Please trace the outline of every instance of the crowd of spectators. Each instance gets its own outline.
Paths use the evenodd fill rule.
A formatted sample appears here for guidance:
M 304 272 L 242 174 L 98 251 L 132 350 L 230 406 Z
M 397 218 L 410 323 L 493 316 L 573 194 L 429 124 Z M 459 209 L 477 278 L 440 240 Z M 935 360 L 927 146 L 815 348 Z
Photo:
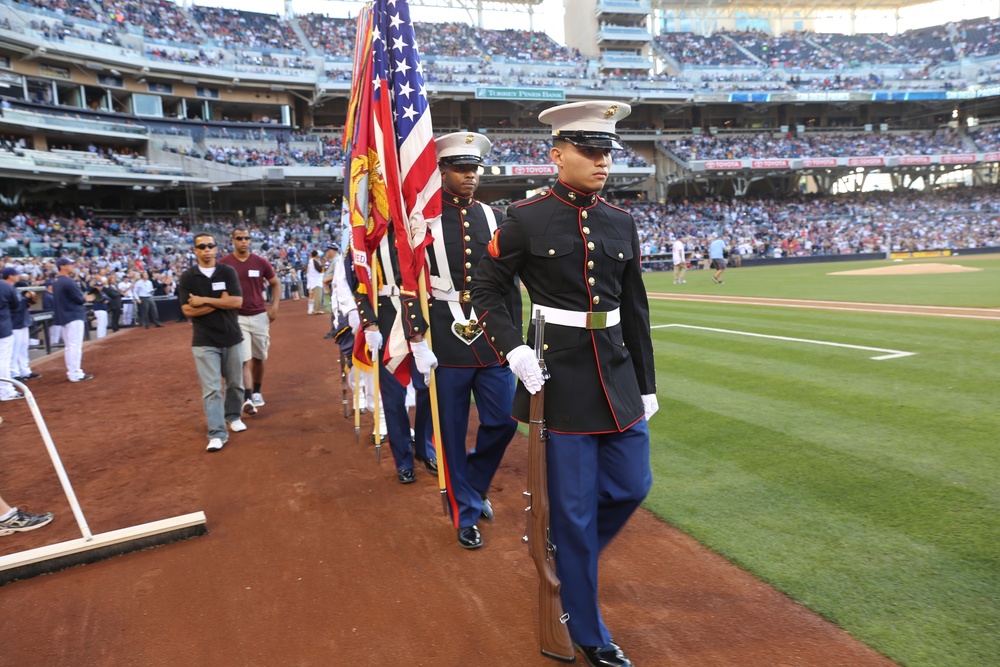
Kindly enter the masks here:
M 165 0 L 101 0 L 101 5 L 105 18 L 117 25 L 131 24 L 142 29 L 145 36 L 151 39 L 194 44 L 201 44 L 204 40 L 203 36 L 188 20 L 176 3 Z
M 775 36 L 756 30 L 721 30 L 706 36 L 689 33 L 666 33 L 655 37 L 654 45 L 682 66 L 735 67 L 780 67 L 795 70 L 842 70 L 868 63 L 920 65 L 927 68 L 954 61 L 959 57 L 979 57 L 1000 55 L 1000 20 L 984 18 L 906 31 L 897 35 L 879 34 L 848 35 L 794 31 Z M 12 0 L 17 3 L 59 16 L 74 17 L 108 25 L 112 29 L 101 41 L 117 42 L 114 32 L 128 25 L 140 28 L 148 39 L 200 45 L 207 37 L 229 48 L 278 49 L 300 53 L 304 50 L 289 21 L 273 14 L 193 5 L 188 14 L 173 0 L 96 0 L 96 4 L 63 0 Z M 415 31 L 424 54 L 431 57 L 498 58 L 515 62 L 583 63 L 581 52 L 561 46 L 542 31 L 480 29 L 463 22 L 432 23 L 415 22 Z M 353 57 L 356 21 L 314 13 L 295 18 L 311 46 L 319 54 L 340 59 Z M 48 26 L 47 37 L 57 39 L 63 34 L 59 26 Z
M 311 13 L 299 17 L 299 24 L 311 45 L 319 54 L 342 58 L 352 58 L 355 50 L 355 39 L 357 28 L 356 20 L 333 18 L 321 14 Z
M 935 131 L 860 133 L 855 132 L 833 133 L 780 134 L 771 132 L 739 134 L 696 135 L 663 141 L 664 147 L 682 160 L 732 159 L 751 158 L 755 159 L 784 158 L 878 156 L 929 155 L 971 153 L 976 151 L 975 145 L 967 143 L 965 137 L 953 129 L 942 129 Z M 983 142 L 988 141 L 987 135 L 983 135 Z
M 226 62 L 226 58 L 222 51 L 217 50 L 209 51 L 199 48 L 197 52 L 190 50 L 175 50 L 157 46 L 147 46 L 145 52 L 147 58 L 184 64 L 208 67 L 217 67 L 222 65 Z
M 482 57 L 476 44 L 477 31 L 474 27 L 466 23 L 455 22 L 443 23 L 414 22 L 414 30 L 418 45 L 423 55 L 460 58 Z
M 749 258 L 776 258 L 802 256 L 1000 247 L 1000 194 L 993 187 L 944 189 L 933 192 L 872 192 L 832 196 L 804 195 L 787 198 L 726 198 L 680 199 L 665 203 L 628 201 L 613 202 L 631 212 L 638 224 L 642 253 L 647 269 L 664 269 L 673 238 L 684 237 L 697 258 L 714 234 L 724 238 L 735 254 Z M 75 256 L 85 287 L 99 275 L 118 282 L 134 271 L 152 271 L 168 286 L 195 260 L 191 251 L 191 232 L 204 227 L 184 219 L 104 218 L 87 213 L 42 213 L 16 210 L 0 213 L 0 263 L 20 266 L 38 286 L 54 272 L 54 257 L 66 254 Z M 263 225 L 251 225 L 255 251 L 272 261 L 286 290 L 298 279 L 312 250 L 341 238 L 340 218 L 315 211 L 305 218 L 276 215 Z M 235 221 L 223 217 L 209 227 L 222 229 L 222 239 Z
M 1000 22 L 981 18 L 961 22 L 956 25 L 957 37 L 956 48 L 961 56 L 973 58 L 994 56 L 1000 54 Z
M 283 21 L 276 15 L 221 8 L 195 5 L 191 10 L 192 14 L 205 31 L 215 39 L 221 41 L 226 47 L 239 49 L 243 47 L 248 48 L 279 49 L 290 51 L 301 51 L 302 45 L 287 21 Z
M 961 188 L 936 191 L 871 192 L 830 196 L 801 196 L 785 199 L 764 199 L 760 198 L 680 200 L 664 204 L 645 202 L 618 202 L 635 216 L 638 224 L 643 256 L 651 260 L 669 255 L 672 239 L 679 236 L 689 239 L 691 247 L 704 249 L 714 233 L 723 236 L 735 253 L 750 257 L 779 257 L 925 250 L 1000 247 L 1000 195 L 993 187 Z
M 708 36 L 703 36 L 688 32 L 662 33 L 655 38 L 655 44 L 664 53 L 672 57 L 681 66 L 752 66 L 760 64 L 738 48 L 724 31 Z
M 0 149 L 7 152 L 16 153 L 33 147 L 33 141 L 30 137 L 3 134 L 5 135 L 0 135 Z
M 260 52 L 244 51 L 237 54 L 236 58 L 236 62 L 242 65 L 247 65 L 257 68 L 278 68 L 301 69 L 312 69 L 314 65 L 306 59 L 300 56 L 288 56 L 280 57 L 272 55 L 266 55 Z
M 550 164 L 549 152 L 552 145 L 551 140 L 539 138 L 512 138 L 495 136 L 491 138 L 494 147 L 486 159 L 487 163 L 505 164 L 538 165 Z M 625 144 L 624 150 L 613 150 L 613 159 L 615 164 L 623 164 L 630 167 L 643 167 L 648 166 L 647 159 Z
M 239 146 L 221 146 L 209 145 L 204 159 L 215 162 L 240 167 L 271 166 L 290 166 L 291 162 L 286 154 L 279 149 L 262 149 Z
M 318 148 L 313 149 L 289 148 L 289 155 L 293 161 L 305 166 L 316 167 L 324 167 L 345 166 L 346 158 L 340 139 L 331 136 L 319 139 Z
M 62 22 L 54 22 L 50 24 L 47 20 L 34 20 L 29 21 L 29 27 L 41 35 L 44 39 L 51 41 L 64 42 L 67 37 L 71 37 L 92 42 L 99 42 L 116 46 L 122 45 L 116 33 L 110 29 L 105 29 L 99 33 L 74 26 L 70 27 Z
M 73 0 L 14 0 L 15 3 L 46 10 L 61 16 L 73 17 L 93 21 L 99 21 L 99 17 L 89 2 L 80 2 Z
M 491 57 L 502 57 L 508 60 L 527 62 L 583 62 L 583 55 L 577 50 L 561 46 L 544 32 L 508 29 L 504 30 L 479 30 L 475 33 L 482 47 L 482 54 Z

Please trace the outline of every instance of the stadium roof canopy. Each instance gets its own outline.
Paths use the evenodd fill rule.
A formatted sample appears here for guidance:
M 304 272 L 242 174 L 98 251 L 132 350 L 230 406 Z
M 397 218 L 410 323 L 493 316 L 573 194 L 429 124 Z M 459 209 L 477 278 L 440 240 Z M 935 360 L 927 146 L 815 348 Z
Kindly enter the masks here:
M 707 11 L 728 12 L 739 10 L 767 10 L 778 13 L 800 12 L 806 14 L 818 11 L 827 12 L 833 10 L 847 12 L 852 11 L 887 11 L 928 4 L 931 0 L 780 0 L 652 0 L 653 7 L 681 12 L 696 12 L 703 13 Z
M 785 13 L 790 12 L 810 13 L 814 11 L 888 11 L 929 4 L 932 0 L 753 0 L 651 0 L 651 5 L 656 8 L 681 12 L 703 12 L 708 11 L 727 12 L 739 10 L 766 10 Z M 501 11 L 515 11 L 540 5 L 544 0 L 413 0 L 410 4 L 440 7 L 451 7 L 470 10 Z

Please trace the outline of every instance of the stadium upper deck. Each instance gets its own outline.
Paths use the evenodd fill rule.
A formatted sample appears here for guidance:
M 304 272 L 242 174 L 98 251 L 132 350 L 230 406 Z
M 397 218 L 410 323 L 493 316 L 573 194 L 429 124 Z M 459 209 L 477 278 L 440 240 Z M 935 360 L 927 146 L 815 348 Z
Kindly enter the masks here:
M 288 190 L 291 182 L 313 187 L 340 179 L 335 138 L 344 118 L 354 38 L 353 21 L 311 14 L 286 20 L 276 15 L 177 4 L 120 0 L 0 0 L 0 82 L 9 98 L 0 126 L 12 143 L 26 142 L 20 153 L 0 150 L 0 172 L 19 178 L 30 176 L 83 187 L 127 186 L 141 191 L 217 187 L 230 183 Z M 720 30 L 710 37 L 674 33 L 649 41 L 660 72 L 609 69 L 604 62 L 558 44 L 543 32 L 475 29 L 464 23 L 417 23 L 436 125 L 441 132 L 467 128 L 485 129 L 500 142 L 530 144 L 544 137 L 535 120 L 540 107 L 564 100 L 605 97 L 630 100 L 635 112 L 620 126 L 634 151 L 619 162 L 611 187 L 661 198 L 676 184 L 745 176 L 747 182 L 810 169 L 796 157 L 733 154 L 732 146 L 761 143 L 759 139 L 725 144 L 727 133 L 753 131 L 794 144 L 809 131 L 837 128 L 856 133 L 838 141 L 857 148 L 887 144 L 888 133 L 956 125 L 962 135 L 969 119 L 1000 120 L 1000 86 L 989 85 L 1000 73 L 1000 21 L 981 19 L 897 35 L 843 36 L 798 32 L 775 37 L 760 33 Z M 978 164 L 989 171 L 996 149 L 974 150 L 975 142 L 960 140 L 958 145 L 931 154 L 921 145 L 912 165 L 894 153 L 873 167 L 909 173 Z M 511 197 L 552 177 L 552 166 L 522 157 L 485 178 L 484 185 Z M 699 143 L 726 157 L 720 161 L 676 151 L 661 139 L 702 131 Z M 832 179 L 856 168 L 847 154 L 823 166 Z M 103 154 L 100 162 L 87 156 L 94 142 Z

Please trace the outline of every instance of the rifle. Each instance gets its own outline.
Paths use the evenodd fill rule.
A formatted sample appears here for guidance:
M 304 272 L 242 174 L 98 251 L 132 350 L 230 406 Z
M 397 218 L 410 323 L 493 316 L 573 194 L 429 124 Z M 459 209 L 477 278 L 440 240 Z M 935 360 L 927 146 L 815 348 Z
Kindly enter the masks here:
M 544 416 L 544 390 L 544 386 L 530 398 L 528 448 L 529 452 L 527 500 L 527 533 L 522 540 L 528 544 L 529 552 L 539 576 L 539 640 L 541 653 L 547 657 L 566 662 L 575 662 L 575 653 L 566 623 L 569 617 L 563 610 L 560 597 L 561 584 L 555 572 L 553 560 L 556 548 L 549 538 L 550 509 L 547 478 L 546 444 L 548 437 Z M 539 310 L 535 313 L 535 354 L 544 377 L 549 377 L 543 357 L 544 317 Z

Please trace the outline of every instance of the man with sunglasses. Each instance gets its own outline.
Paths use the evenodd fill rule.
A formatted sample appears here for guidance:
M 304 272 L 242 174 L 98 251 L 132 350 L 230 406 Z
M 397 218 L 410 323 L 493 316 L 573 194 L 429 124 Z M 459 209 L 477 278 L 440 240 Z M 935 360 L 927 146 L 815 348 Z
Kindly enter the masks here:
M 245 414 L 255 414 L 265 403 L 261 391 L 265 362 L 268 356 L 270 338 L 269 325 L 277 316 L 281 290 L 280 282 L 273 267 L 267 259 L 250 251 L 251 235 L 246 227 L 237 227 L 232 231 L 233 252 L 218 261 L 235 269 L 238 275 L 243 295 L 243 303 L 238 312 L 238 320 L 243 336 L 242 348 L 244 397 L 242 409 Z M 265 289 L 270 286 L 271 300 L 269 305 L 265 299 Z
M 602 619 L 597 599 L 598 557 L 640 505 L 652 484 L 648 421 L 657 408 L 648 303 L 642 279 L 636 223 L 628 212 L 608 204 L 598 193 L 609 179 L 612 149 L 621 149 L 615 127 L 632 109 L 625 103 L 589 101 L 562 105 L 542 111 L 539 120 L 552 126 L 551 159 L 558 169 L 558 180 L 548 191 L 510 206 L 471 283 L 472 304 L 488 339 L 521 382 L 515 392 L 513 417 L 527 423 L 530 397 L 546 385 L 544 415 L 549 438 L 546 443 L 551 538 L 568 630 L 577 650 L 591 667 L 631 667 L 632 663 L 612 638 Z M 543 350 L 549 378 L 543 377 L 533 349 L 537 328 L 529 326 L 527 346 L 507 304 L 507 293 L 514 274 L 519 276 L 531 300 L 531 315 L 540 310 L 545 319 Z
M 208 425 L 208 452 L 219 451 L 228 442 L 228 430 L 239 432 L 247 429 L 240 417 L 244 392 L 241 353 L 242 334 L 236 312 L 244 304 L 238 273 L 230 266 L 216 262 L 217 245 L 213 236 L 207 233 L 197 233 L 194 238 L 194 251 L 197 263 L 186 270 L 180 277 L 177 293 L 183 314 L 191 320 L 193 332 L 192 348 L 202 392 L 204 409 Z

